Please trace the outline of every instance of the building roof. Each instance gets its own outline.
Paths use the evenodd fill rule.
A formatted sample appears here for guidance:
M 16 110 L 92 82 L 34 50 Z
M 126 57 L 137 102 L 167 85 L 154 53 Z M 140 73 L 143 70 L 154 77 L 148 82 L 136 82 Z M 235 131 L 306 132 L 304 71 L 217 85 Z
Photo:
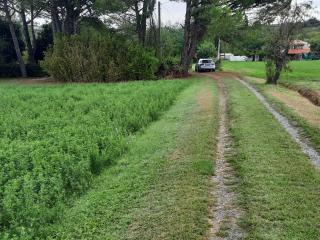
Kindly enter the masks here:
M 304 48 L 302 49 L 290 49 L 288 53 L 291 55 L 302 54 L 310 53 L 311 49 L 310 51 L 310 48 Z

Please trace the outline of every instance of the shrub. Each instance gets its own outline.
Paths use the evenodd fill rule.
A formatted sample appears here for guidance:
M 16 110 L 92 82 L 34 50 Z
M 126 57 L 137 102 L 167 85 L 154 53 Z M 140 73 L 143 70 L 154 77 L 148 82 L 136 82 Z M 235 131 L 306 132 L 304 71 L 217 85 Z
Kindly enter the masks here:
M 52 49 L 47 52 L 42 65 L 52 76 L 58 80 L 68 82 L 112 82 L 134 80 L 150 79 L 154 78 L 154 74 L 157 63 L 157 60 L 152 53 L 138 45 L 133 43 L 129 43 L 120 37 L 115 35 L 111 36 L 107 34 L 94 33 L 83 35 L 64 36 L 57 39 Z
M 159 65 L 158 69 L 156 73 L 156 76 L 159 78 L 163 78 L 169 75 L 173 76 L 173 78 L 175 74 L 177 69 L 179 68 L 180 61 L 178 58 L 174 57 L 169 57 L 165 59 L 159 64 Z
M 204 41 L 202 44 L 201 43 L 197 49 L 197 58 L 212 58 L 215 54 L 216 56 L 216 51 L 214 43 L 208 41 Z

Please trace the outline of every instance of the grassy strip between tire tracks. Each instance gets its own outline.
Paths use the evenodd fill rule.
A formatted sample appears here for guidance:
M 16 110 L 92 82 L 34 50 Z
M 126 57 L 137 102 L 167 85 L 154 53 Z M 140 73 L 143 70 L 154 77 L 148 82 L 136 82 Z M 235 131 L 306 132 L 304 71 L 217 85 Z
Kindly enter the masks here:
M 240 180 L 239 187 L 240 203 L 246 212 L 242 222 L 243 228 L 248 232 L 247 239 L 320 239 L 320 174 L 296 144 L 253 94 L 240 83 L 234 80 L 225 80 L 229 96 L 229 109 L 231 133 L 234 139 L 234 154 L 230 161 L 233 165 Z
M 176 239 L 203 239 L 208 229 L 208 206 L 211 202 L 209 193 L 210 183 L 209 177 L 213 170 L 215 135 L 217 128 L 218 95 L 216 86 L 212 80 L 200 80 L 184 91 L 174 106 L 157 122 L 153 124 L 142 134 L 138 135 L 129 148 L 129 152 L 114 166 L 103 171 L 100 176 L 96 179 L 92 189 L 61 217 L 61 222 L 48 230 L 52 239 Z

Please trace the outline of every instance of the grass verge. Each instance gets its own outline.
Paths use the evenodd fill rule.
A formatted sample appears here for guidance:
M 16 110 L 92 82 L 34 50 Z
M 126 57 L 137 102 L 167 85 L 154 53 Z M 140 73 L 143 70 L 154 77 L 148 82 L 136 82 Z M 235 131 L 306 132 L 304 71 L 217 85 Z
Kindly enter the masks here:
M 209 177 L 213 171 L 215 136 L 217 125 L 217 89 L 212 80 L 200 80 L 186 90 L 182 94 L 175 105 L 157 122 L 153 124 L 142 134 L 138 135 L 129 147 L 128 153 L 117 164 L 103 171 L 93 184 L 93 188 L 62 215 L 59 223 L 47 229 L 46 233 L 50 232 L 51 239 L 171 239 L 202 239 L 205 235 L 208 228 L 208 206 L 210 202 L 209 195 L 210 182 Z
M 301 134 L 308 139 L 309 139 L 312 146 L 319 151 L 320 151 L 320 126 L 314 125 L 316 124 L 311 124 L 308 120 L 301 116 L 297 114 L 294 110 L 287 106 L 287 104 L 281 101 L 270 94 L 270 91 L 274 88 L 278 90 L 279 91 L 292 91 L 287 89 L 280 86 L 270 86 L 250 81 L 255 87 L 257 89 L 262 93 L 275 108 L 275 109 L 281 113 L 289 119 L 291 123 L 298 127 L 301 131 Z M 319 115 L 320 113 L 320 107 L 317 114 Z
M 320 239 L 320 177 L 319 172 L 285 131 L 253 94 L 236 80 L 225 80 L 229 96 L 229 103 L 230 129 L 234 142 L 234 155 L 230 160 L 240 180 L 238 190 L 240 197 L 240 202 L 246 213 L 242 220 L 242 224 L 247 233 L 247 239 Z

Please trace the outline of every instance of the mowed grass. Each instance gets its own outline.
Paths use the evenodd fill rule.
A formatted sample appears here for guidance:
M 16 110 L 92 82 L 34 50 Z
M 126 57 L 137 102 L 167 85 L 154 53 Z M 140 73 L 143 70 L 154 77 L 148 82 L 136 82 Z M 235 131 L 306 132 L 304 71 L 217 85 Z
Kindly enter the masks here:
M 320 173 L 281 126 L 249 90 L 235 80 L 225 80 L 229 96 L 228 100 L 229 106 L 230 129 L 234 142 L 234 154 L 230 160 L 240 181 L 237 190 L 239 194 L 239 201 L 245 212 L 242 222 L 243 227 L 247 233 L 247 239 L 320 239 Z
M 160 120 L 154 123 L 142 134 L 138 134 L 130 144 L 128 153 L 123 156 L 116 165 L 106 169 L 101 174 L 94 182 L 92 189 L 75 203 L 73 207 L 66 211 L 60 218 L 60 222 L 47 230 L 52 239 L 106 239 L 110 240 L 129 239 L 145 240 L 143 239 L 204 239 L 208 228 L 208 207 L 210 203 L 210 177 L 213 172 L 213 164 L 215 153 L 215 135 L 217 128 L 218 109 L 217 105 L 218 99 L 217 88 L 212 80 L 198 79 L 197 83 L 185 90 L 176 103 Z
M 0 91 L 0 231 L 0 239 L 34 239 L 40 235 L 43 237 L 47 234 L 42 230 L 46 225 L 55 221 L 64 208 L 89 189 L 93 180 L 104 168 L 117 163 L 117 159 L 128 150 L 128 146 L 134 135 L 145 128 L 152 122 L 158 120 L 162 113 L 172 105 L 181 91 L 190 85 L 193 81 L 151 81 L 120 84 L 81 84 L 59 85 L 34 85 L 30 86 L 14 84 L 0 84 Z
M 309 139 L 311 144 L 320 152 L 320 107 L 314 105 L 305 98 L 298 93 L 294 91 L 281 86 L 274 86 L 266 85 L 262 83 L 248 79 L 248 81 L 256 87 L 273 105 L 276 109 L 288 118 L 291 122 L 293 124 L 300 128 L 301 133 L 307 138 Z
M 281 77 L 280 82 L 285 83 L 301 86 L 304 86 L 316 90 L 320 90 L 320 61 L 292 61 L 290 64 L 291 71 L 284 72 Z M 223 70 L 237 72 L 245 76 L 248 76 L 260 78 L 266 78 L 265 69 L 265 62 L 236 62 L 224 61 L 222 66 Z

